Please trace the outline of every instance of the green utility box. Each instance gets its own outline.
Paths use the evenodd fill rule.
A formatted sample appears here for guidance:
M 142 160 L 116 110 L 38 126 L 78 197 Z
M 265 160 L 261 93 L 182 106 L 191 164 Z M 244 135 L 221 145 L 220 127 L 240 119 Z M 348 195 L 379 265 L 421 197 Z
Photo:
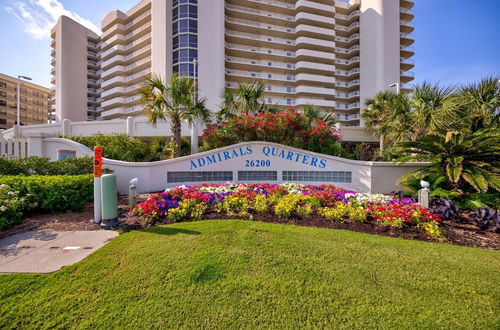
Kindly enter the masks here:
M 102 212 L 102 218 L 101 227 L 104 229 L 109 229 L 114 226 L 118 226 L 117 197 L 117 182 L 116 175 L 112 174 L 106 174 L 101 177 L 101 190 Z

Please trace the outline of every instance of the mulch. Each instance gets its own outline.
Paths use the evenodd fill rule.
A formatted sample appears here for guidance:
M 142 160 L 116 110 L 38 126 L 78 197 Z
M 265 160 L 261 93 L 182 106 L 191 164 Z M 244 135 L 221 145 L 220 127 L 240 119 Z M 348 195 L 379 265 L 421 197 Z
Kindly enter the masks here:
M 341 223 L 327 220 L 319 215 L 311 215 L 289 219 L 281 218 L 271 214 L 253 214 L 253 220 L 281 224 L 287 224 L 321 228 L 327 228 L 347 230 L 384 236 L 431 242 L 443 242 L 458 245 L 494 250 L 500 250 L 500 234 L 481 230 L 472 225 L 459 224 L 452 222 L 443 222 L 441 227 L 445 238 L 437 239 L 421 229 L 414 227 L 397 228 L 388 226 L 384 226 L 374 222 L 367 222 L 347 221 Z M 14 234 L 34 230 L 63 231 L 77 231 L 99 230 L 101 225 L 93 223 L 93 204 L 89 203 L 81 213 L 35 214 L 30 215 L 20 224 L 0 232 L 0 239 Z M 119 219 L 124 225 L 123 230 L 125 231 L 142 228 L 141 219 L 128 215 L 128 196 L 120 196 L 118 209 Z M 212 212 L 203 218 L 209 219 L 234 219 L 239 217 L 227 216 L 214 212 Z M 139 202 L 148 198 L 153 194 L 140 194 Z M 161 222 L 165 225 L 170 222 Z

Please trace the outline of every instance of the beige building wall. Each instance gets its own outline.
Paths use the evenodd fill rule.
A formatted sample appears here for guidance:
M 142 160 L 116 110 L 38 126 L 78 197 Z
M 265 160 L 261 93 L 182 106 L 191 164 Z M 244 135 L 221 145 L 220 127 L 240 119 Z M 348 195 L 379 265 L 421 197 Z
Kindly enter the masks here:
M 201 97 L 206 97 L 208 109 L 216 110 L 220 104 L 220 94 L 223 92 L 225 83 L 225 37 L 224 30 L 225 26 L 224 19 L 225 10 L 224 6 L 225 0 L 213 0 L 209 1 L 198 1 L 198 60 L 199 93 Z
M 52 82 L 54 86 L 54 99 L 55 121 L 61 121 L 66 118 L 74 121 L 92 119 L 96 118 L 99 111 L 100 97 L 99 36 L 66 16 L 61 16 L 52 31 Z
M 301 0 L 262 1 L 254 0 L 197 0 L 197 65 L 194 73 L 190 70 L 191 77 L 198 73 L 199 95 L 207 99 L 207 106 L 215 112 L 222 101 L 220 96 L 224 88 L 236 89 L 239 83 L 261 80 L 267 85 L 263 102 L 280 106 L 300 108 L 311 103 L 325 111 L 335 112 L 337 120 L 344 126 L 360 126 L 360 113 L 366 99 L 379 91 L 388 89 L 390 84 L 397 83 L 405 92 L 414 75 L 409 71 L 415 65 L 410 58 L 414 53 L 413 49 L 412 0 L 319 0 L 315 1 Z M 127 12 L 113 11 L 103 19 L 99 46 L 100 102 L 96 103 L 102 120 L 144 114 L 137 93 L 146 76 L 154 73 L 167 80 L 174 70 L 173 6 L 186 4 L 175 0 L 143 0 Z M 84 84 L 85 59 L 84 32 L 76 28 L 72 22 L 67 29 L 76 38 L 66 41 L 60 65 L 57 50 L 55 58 L 56 108 L 61 105 L 59 113 L 65 111 L 72 116 L 85 112 L 82 89 Z M 74 68 L 64 75 L 77 77 L 75 85 L 65 89 L 59 68 L 69 57 Z M 74 104 L 63 105 L 62 101 L 74 99 Z M 55 36 L 61 38 L 67 35 L 60 31 Z M 55 30 L 65 28 L 59 22 Z M 74 95 L 70 99 L 61 95 Z M 57 48 L 61 42 L 55 42 Z
M 21 125 L 27 125 L 44 124 L 48 122 L 50 109 L 49 98 L 51 93 L 51 89 L 21 79 L 20 90 L 20 121 Z M 6 75 L 0 73 L 0 130 L 12 128 L 17 123 L 17 77 L 13 77 Z

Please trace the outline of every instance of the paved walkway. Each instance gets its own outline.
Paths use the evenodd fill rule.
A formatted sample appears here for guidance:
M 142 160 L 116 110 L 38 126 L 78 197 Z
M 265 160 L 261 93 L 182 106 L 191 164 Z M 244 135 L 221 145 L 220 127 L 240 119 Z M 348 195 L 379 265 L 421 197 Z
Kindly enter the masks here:
M 0 273 L 48 273 L 53 272 L 65 266 L 73 264 L 80 261 L 103 246 L 119 234 L 116 231 L 101 230 L 99 231 L 63 231 L 59 232 L 43 231 L 33 231 L 17 234 L 0 240 Z

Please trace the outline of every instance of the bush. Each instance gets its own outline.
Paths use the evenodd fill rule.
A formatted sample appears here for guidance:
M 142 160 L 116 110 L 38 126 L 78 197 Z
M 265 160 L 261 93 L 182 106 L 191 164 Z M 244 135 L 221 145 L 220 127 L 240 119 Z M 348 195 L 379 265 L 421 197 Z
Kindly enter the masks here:
M 149 144 L 137 138 L 131 137 L 125 134 L 110 134 L 108 135 L 100 135 L 88 137 L 76 136 L 71 137 L 71 139 L 86 146 L 91 149 L 98 145 L 103 147 L 103 156 L 109 159 L 119 160 L 132 162 L 151 161 L 151 150 Z
M 16 224 L 21 222 L 22 217 L 24 211 L 33 206 L 27 202 L 26 197 L 20 197 L 18 192 L 8 185 L 4 184 L 0 184 L 0 230 L 6 229 Z
M 89 174 L 93 173 L 93 161 L 92 157 L 70 158 L 51 162 L 49 158 L 32 156 L 27 158 L 17 159 L 8 159 L 0 156 L 0 175 L 76 175 Z
M 262 113 L 254 115 L 249 114 L 229 119 L 226 123 L 208 125 L 203 134 L 203 145 L 201 150 L 209 150 L 247 141 L 262 141 L 273 142 L 320 153 L 339 156 L 342 151 L 338 142 L 340 138 L 336 131 L 328 126 L 323 120 L 317 119 L 311 120 L 304 115 L 293 111 L 288 112 L 272 113 Z
M 92 201 L 93 197 L 93 182 L 92 175 L 81 175 L 71 176 L 67 175 L 55 176 L 41 176 L 36 175 L 32 176 L 0 176 L 0 184 L 7 185 L 11 187 L 14 191 L 18 191 L 20 197 L 26 198 L 25 202 L 38 209 L 51 212 L 62 212 L 81 211 L 87 202 Z

